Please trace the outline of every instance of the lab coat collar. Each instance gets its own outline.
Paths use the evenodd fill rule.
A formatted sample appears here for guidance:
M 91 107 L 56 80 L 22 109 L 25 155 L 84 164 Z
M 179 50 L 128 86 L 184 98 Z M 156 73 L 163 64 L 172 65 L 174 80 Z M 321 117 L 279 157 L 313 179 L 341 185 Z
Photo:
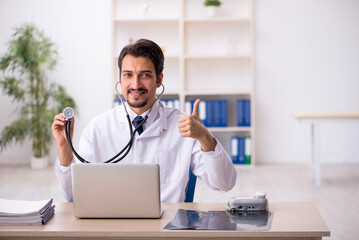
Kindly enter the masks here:
M 167 124 L 167 118 L 165 115 L 163 105 L 159 100 L 153 104 L 151 112 L 149 114 L 149 110 L 140 115 L 145 118 L 146 114 L 148 114 L 148 118 L 146 122 L 146 126 L 144 132 L 137 138 L 153 137 L 158 136 L 162 134 L 165 129 L 166 131 L 168 127 Z M 136 113 L 131 110 L 132 109 L 128 107 L 127 102 L 125 103 L 128 111 L 132 123 L 133 119 L 138 115 Z M 126 116 L 123 121 L 127 121 Z
M 144 118 L 148 113 L 148 118 L 146 122 L 147 124 L 145 125 L 151 125 L 156 118 L 157 114 L 158 116 L 158 111 L 159 105 L 158 101 L 157 101 L 153 104 L 152 109 L 153 110 L 149 109 L 140 115 L 141 116 Z M 128 106 L 127 102 L 124 104 L 126 104 L 127 110 L 129 114 L 131 122 L 133 122 L 135 117 L 139 116 Z M 151 112 L 148 111 L 152 110 L 151 111 Z

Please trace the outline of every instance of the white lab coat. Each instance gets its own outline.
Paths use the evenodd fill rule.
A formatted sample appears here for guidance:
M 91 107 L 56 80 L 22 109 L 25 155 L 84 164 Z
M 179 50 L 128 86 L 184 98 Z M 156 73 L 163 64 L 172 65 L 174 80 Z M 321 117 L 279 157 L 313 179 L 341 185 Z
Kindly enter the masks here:
M 189 167 L 191 167 L 194 174 L 202 180 L 210 187 L 215 190 L 222 191 L 229 191 L 234 187 L 236 180 L 236 171 L 229 157 L 217 139 L 217 145 L 215 151 L 209 152 L 202 152 L 199 141 L 191 138 L 183 138 L 178 131 L 178 124 L 177 120 L 183 115 L 178 109 L 166 107 L 161 103 L 157 101 L 153 106 L 146 123 L 144 132 L 140 135 L 136 134 L 131 151 L 119 164 L 128 163 L 158 163 L 160 167 L 161 202 L 183 202 L 185 198 L 185 190 L 189 177 Z M 130 137 L 128 124 L 123 106 L 118 106 L 94 118 L 83 132 L 79 145 L 79 155 L 88 161 L 99 163 L 104 162 L 119 152 L 127 143 Z M 58 158 L 54 167 L 59 183 L 60 189 L 64 197 L 68 201 L 73 201 L 71 182 L 71 165 L 67 167 L 61 166 Z M 134 119 L 134 113 L 128 108 L 131 119 Z

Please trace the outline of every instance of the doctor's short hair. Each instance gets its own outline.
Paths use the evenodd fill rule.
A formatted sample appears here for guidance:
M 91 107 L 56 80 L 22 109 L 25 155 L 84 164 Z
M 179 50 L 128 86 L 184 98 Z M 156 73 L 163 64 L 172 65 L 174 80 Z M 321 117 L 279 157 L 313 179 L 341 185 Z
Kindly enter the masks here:
M 130 55 L 136 57 L 144 57 L 150 59 L 154 65 L 156 72 L 156 79 L 157 81 L 159 77 L 163 71 L 164 67 L 164 55 L 159 45 L 152 41 L 147 39 L 141 39 L 139 40 L 138 40 L 134 43 L 129 44 L 123 48 L 119 56 L 118 61 L 118 65 L 120 73 L 121 73 L 122 67 L 122 62 L 124 58 L 126 55 Z

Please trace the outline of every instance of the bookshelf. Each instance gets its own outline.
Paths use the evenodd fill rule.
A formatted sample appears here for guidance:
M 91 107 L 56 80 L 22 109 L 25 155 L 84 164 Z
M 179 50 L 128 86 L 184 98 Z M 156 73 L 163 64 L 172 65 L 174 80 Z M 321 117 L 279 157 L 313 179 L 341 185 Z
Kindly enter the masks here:
M 228 127 L 210 127 L 209 129 L 221 142 L 229 155 L 230 153 L 230 138 L 235 137 L 251 137 L 251 166 L 255 165 L 255 121 L 254 72 L 253 25 L 254 13 L 253 0 L 222 0 L 216 16 L 211 18 L 206 16 L 206 10 L 203 4 L 204 0 L 174 0 L 170 1 L 162 0 L 112 0 L 113 54 L 113 77 L 114 85 L 118 78 L 117 58 L 123 46 L 129 43 L 130 39 L 136 40 L 142 38 L 147 38 L 154 41 L 164 48 L 165 61 L 163 82 L 166 88 L 162 99 L 178 99 L 181 111 L 185 111 L 185 101 L 198 98 L 213 100 L 224 99 L 228 101 Z M 236 108 L 235 103 L 237 99 L 250 99 L 251 117 L 251 127 L 236 127 Z M 113 93 L 116 99 L 115 90 Z

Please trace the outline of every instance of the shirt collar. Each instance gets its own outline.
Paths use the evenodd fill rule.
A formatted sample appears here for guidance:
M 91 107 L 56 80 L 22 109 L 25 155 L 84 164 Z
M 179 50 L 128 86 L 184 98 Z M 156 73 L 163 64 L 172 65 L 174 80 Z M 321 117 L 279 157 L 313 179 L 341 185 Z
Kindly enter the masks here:
M 159 118 L 159 108 L 160 104 L 158 99 L 153 105 L 152 107 L 152 111 L 151 108 L 146 111 L 139 116 L 142 116 L 144 118 L 148 113 L 148 118 L 146 122 L 144 123 L 144 127 L 147 128 L 147 126 L 151 125 L 155 120 Z M 128 105 L 126 101 L 126 106 L 132 123 L 134 119 L 137 115 L 138 116 Z M 150 113 L 150 109 L 151 111 Z

